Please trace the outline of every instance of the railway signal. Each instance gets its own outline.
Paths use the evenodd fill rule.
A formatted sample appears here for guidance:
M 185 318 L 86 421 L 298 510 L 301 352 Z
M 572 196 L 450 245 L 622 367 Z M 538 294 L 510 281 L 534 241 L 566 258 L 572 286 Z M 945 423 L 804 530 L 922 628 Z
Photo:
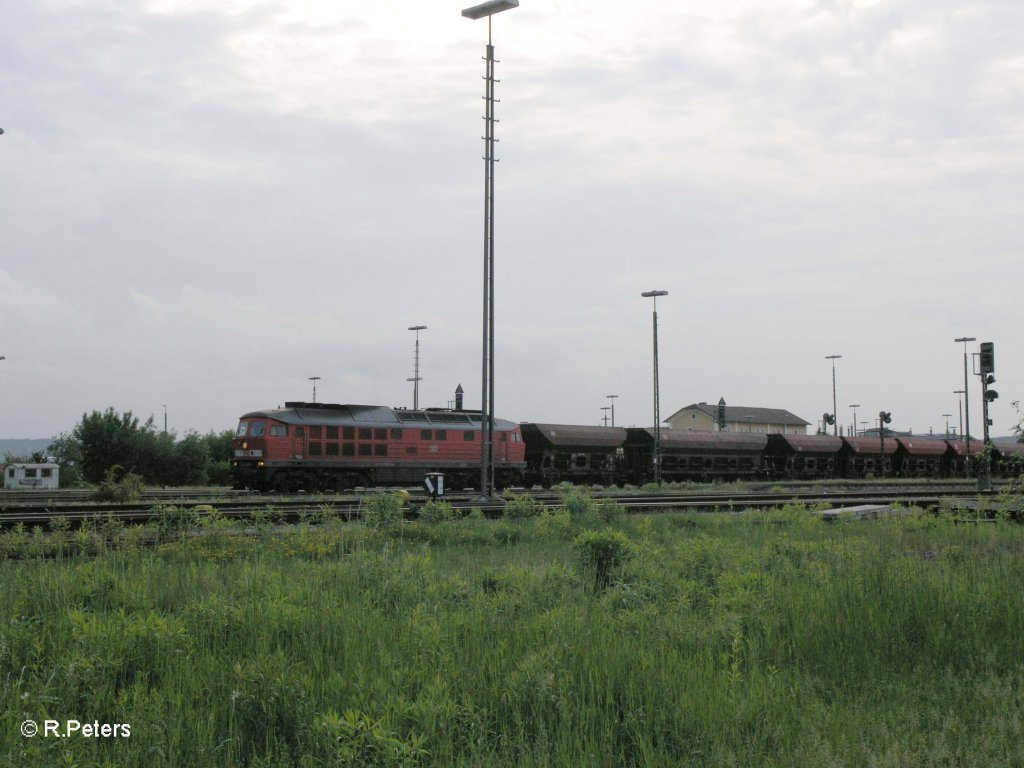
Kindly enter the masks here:
M 891 412 L 881 411 L 879 413 L 879 426 L 880 448 L 879 465 L 881 474 L 884 478 L 885 472 L 884 447 L 884 442 L 885 424 L 891 423 Z
M 980 373 L 983 375 L 990 374 L 994 374 L 995 369 L 994 356 L 994 343 L 990 342 L 983 342 L 980 346 Z
M 994 351 L 994 342 L 984 342 L 980 344 L 979 360 L 980 376 L 982 385 L 983 431 L 983 438 L 986 449 L 990 448 L 990 436 L 989 429 L 992 424 L 992 420 L 989 416 L 989 404 L 999 397 L 998 392 L 993 389 L 989 389 L 989 385 L 995 383 L 996 379 L 994 375 L 995 368 Z M 979 476 L 978 490 L 991 490 L 991 450 L 985 450 L 984 457 L 984 466 L 982 472 Z

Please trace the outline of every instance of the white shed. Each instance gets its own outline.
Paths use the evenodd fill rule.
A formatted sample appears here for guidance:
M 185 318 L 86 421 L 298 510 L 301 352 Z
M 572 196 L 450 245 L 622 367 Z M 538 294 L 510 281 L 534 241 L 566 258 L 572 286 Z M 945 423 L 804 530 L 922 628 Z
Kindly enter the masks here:
M 59 465 L 52 463 L 20 463 L 7 465 L 4 472 L 5 488 L 10 489 L 31 489 L 35 488 L 54 489 L 59 488 Z

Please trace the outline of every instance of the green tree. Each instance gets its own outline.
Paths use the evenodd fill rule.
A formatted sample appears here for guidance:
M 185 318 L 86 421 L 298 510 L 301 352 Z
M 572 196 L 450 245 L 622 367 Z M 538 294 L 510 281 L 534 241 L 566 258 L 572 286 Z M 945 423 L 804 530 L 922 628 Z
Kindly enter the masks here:
M 61 487 L 73 487 L 82 482 L 82 459 L 83 455 L 81 442 L 71 433 L 64 432 L 60 434 L 48 448 L 47 452 L 60 467 L 60 481 Z
M 208 471 L 210 460 L 209 447 L 205 437 L 195 432 L 189 432 L 175 445 L 173 460 L 174 485 L 201 485 L 208 482 Z
M 234 435 L 234 431 L 229 429 L 216 433 L 212 431 L 201 437 L 207 448 L 208 461 L 206 471 L 207 475 L 206 482 L 216 485 L 231 485 L 230 469 L 231 445 Z
M 83 477 L 87 482 L 101 483 L 110 467 L 119 466 L 133 472 L 139 464 L 139 450 L 141 446 L 139 420 L 129 411 L 119 415 L 112 407 L 103 412 L 94 411 L 90 414 L 83 414 L 82 420 L 75 428 L 73 436 L 81 444 L 82 458 L 81 464 Z

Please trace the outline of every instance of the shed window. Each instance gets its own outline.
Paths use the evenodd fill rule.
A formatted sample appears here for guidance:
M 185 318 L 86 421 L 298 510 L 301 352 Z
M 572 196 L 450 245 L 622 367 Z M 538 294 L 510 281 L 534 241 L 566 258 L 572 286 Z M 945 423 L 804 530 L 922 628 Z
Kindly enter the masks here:
M 374 430 L 374 440 L 388 440 L 388 430 L 385 428 L 378 428 Z
M 342 430 L 343 439 L 348 440 L 355 440 L 355 427 L 343 427 Z
M 360 440 L 372 440 L 372 428 L 359 428 L 358 432 Z
M 388 456 L 388 447 L 387 443 L 379 443 L 374 445 L 374 456 Z
M 338 426 L 326 426 L 326 438 L 334 440 L 338 439 Z
M 359 444 L 358 451 L 359 456 L 368 456 L 372 455 L 373 445 L 368 443 Z

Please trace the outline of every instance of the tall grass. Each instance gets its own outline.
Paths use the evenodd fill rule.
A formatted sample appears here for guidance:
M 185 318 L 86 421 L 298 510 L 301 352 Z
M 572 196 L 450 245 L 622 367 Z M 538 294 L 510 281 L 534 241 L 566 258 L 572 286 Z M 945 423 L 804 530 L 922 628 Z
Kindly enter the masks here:
M 672 516 L 606 519 L 576 499 L 567 512 L 499 521 L 442 519 L 377 528 L 336 522 L 256 531 L 221 521 L 194 536 L 164 535 L 156 547 L 132 547 L 122 535 L 100 545 L 0 562 L 0 700 L 4 708 L 0 755 L 3 765 L 274 766 L 369 765 L 524 766 L 813 766 L 1024 765 L 1022 686 L 1024 682 L 1024 598 L 1020 585 L 1024 530 L 1005 522 L 970 526 L 916 514 L 878 522 L 824 525 L 799 507 L 768 515 Z M 23 738 L 18 726 L 27 718 L 131 723 L 129 739 Z

